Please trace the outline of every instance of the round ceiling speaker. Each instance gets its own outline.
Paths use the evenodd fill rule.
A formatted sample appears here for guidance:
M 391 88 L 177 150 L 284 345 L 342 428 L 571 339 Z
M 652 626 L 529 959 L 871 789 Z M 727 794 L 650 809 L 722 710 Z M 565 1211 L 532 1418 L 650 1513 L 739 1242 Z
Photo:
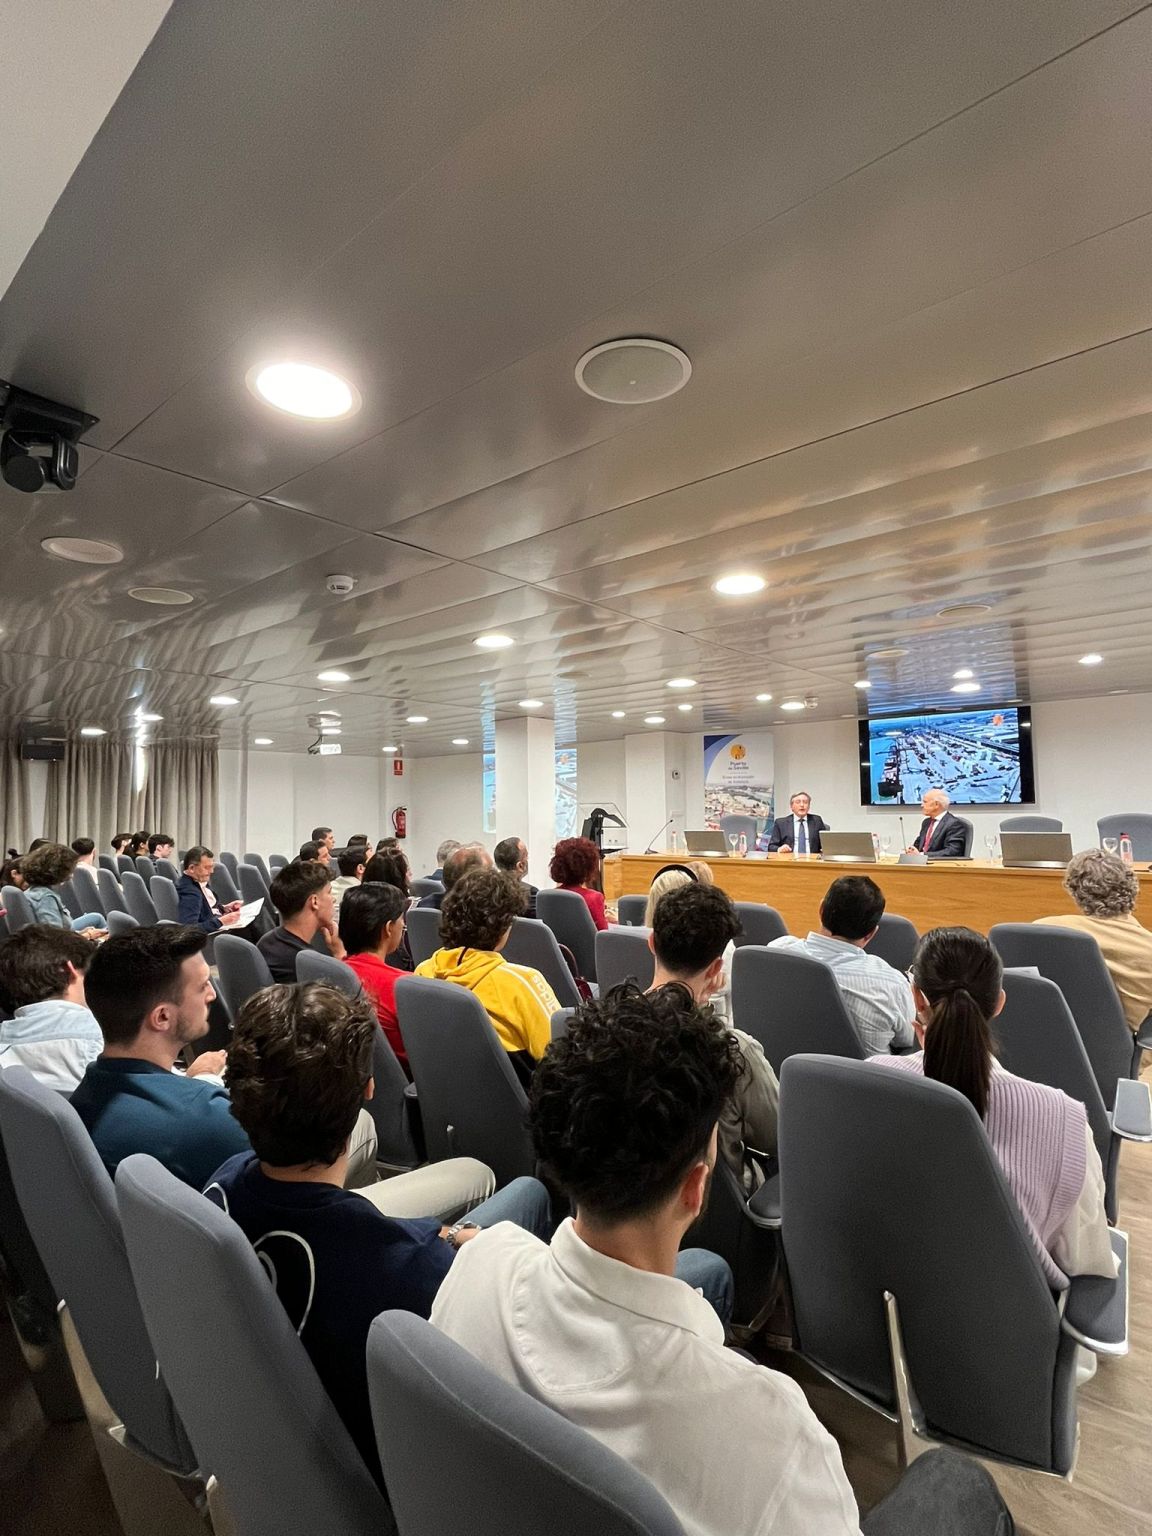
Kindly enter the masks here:
M 138 601 L 155 605 L 168 606 L 178 606 L 190 604 L 194 601 L 193 595 L 183 590 L 159 587 L 135 587 L 128 589 L 128 595 Z
M 943 618 L 964 618 L 981 614 L 991 611 L 992 604 L 980 602 L 961 602 L 942 607 L 937 612 L 937 616 Z
M 576 364 L 575 377 L 580 388 L 595 398 L 609 403 L 628 404 L 652 403 L 674 394 L 688 382 L 692 371 L 691 361 L 683 351 L 668 343 L 654 339 L 632 337 L 606 342 L 587 351 Z

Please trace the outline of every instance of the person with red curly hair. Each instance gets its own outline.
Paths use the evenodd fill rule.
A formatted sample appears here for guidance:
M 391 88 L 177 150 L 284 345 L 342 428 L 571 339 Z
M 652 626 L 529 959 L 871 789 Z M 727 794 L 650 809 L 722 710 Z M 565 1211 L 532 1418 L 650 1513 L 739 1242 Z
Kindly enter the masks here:
M 560 889 L 573 892 L 581 897 L 587 905 L 597 930 L 607 930 L 610 925 L 606 914 L 604 894 L 590 886 L 590 882 L 598 878 L 600 867 L 600 855 L 596 844 L 588 838 L 561 839 L 555 846 L 550 865 L 550 875 Z

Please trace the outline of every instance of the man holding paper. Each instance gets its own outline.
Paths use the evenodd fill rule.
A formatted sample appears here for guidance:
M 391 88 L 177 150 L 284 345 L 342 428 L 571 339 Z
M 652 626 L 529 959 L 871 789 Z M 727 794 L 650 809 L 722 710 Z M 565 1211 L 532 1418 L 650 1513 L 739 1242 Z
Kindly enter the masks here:
M 197 927 L 207 933 L 213 933 L 222 928 L 237 929 L 243 905 L 239 901 L 220 906 L 209 884 L 214 868 L 214 856 L 211 850 L 198 844 L 187 851 L 183 861 L 183 874 L 176 887 L 179 899 L 179 919 L 181 923 Z

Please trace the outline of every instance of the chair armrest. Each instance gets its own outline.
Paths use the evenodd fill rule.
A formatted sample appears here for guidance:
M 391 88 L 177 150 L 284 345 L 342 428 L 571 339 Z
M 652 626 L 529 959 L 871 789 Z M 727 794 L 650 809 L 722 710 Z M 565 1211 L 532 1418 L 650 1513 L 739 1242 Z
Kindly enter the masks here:
M 1096 1276 L 1080 1276 L 1072 1279 L 1067 1293 L 1061 1323 L 1062 1330 L 1096 1354 L 1123 1355 L 1128 1352 L 1128 1236 L 1122 1231 L 1113 1228 L 1109 1234 L 1113 1251 L 1120 1262 L 1120 1271 L 1114 1280 Z
M 766 1180 L 747 1202 L 745 1207 L 746 1215 L 757 1225 L 768 1230 L 778 1230 L 782 1223 L 779 1173 Z
M 1152 1050 L 1152 1012 L 1146 1018 L 1136 1033 L 1135 1040 L 1136 1046 L 1143 1050 Z
M 1152 1140 L 1152 1092 L 1147 1084 L 1131 1078 L 1118 1079 L 1114 1108 L 1110 1117 L 1113 1133 L 1121 1138 L 1147 1142 Z

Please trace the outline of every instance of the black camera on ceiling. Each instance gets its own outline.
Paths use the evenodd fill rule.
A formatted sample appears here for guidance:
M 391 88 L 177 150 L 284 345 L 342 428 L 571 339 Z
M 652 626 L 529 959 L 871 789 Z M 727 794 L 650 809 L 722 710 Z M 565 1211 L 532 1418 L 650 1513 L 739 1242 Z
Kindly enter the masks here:
M 0 380 L 0 478 L 14 489 L 30 494 L 50 490 L 69 491 L 75 486 L 79 465 L 77 441 L 100 419 L 90 414 L 31 393 Z

